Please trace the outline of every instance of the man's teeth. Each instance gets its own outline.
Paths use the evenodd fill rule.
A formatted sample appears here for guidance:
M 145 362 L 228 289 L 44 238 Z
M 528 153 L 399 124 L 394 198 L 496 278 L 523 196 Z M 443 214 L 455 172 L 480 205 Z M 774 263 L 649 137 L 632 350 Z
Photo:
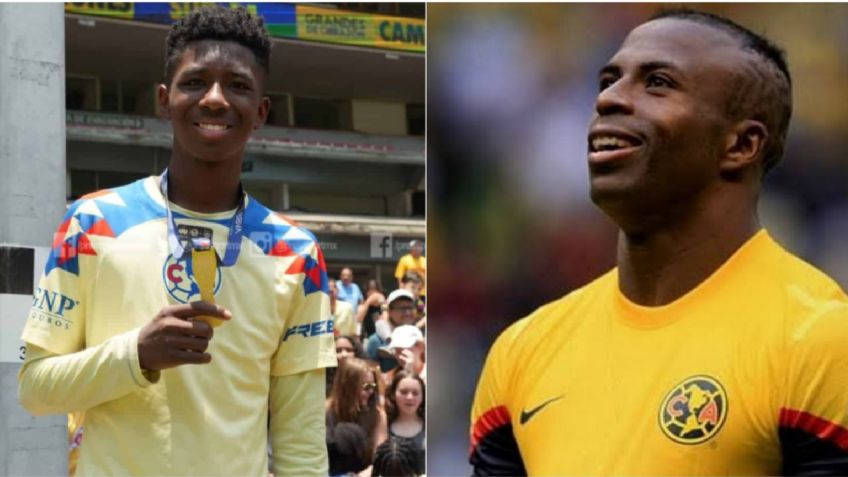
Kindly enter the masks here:
M 623 148 L 632 147 L 633 145 L 629 140 L 611 136 L 605 137 L 597 137 L 592 140 L 592 148 L 597 151 L 606 150 L 613 150 Z
M 205 123 L 199 123 L 199 127 L 203 129 L 205 129 L 217 131 L 225 130 L 229 127 L 226 125 L 211 124 Z

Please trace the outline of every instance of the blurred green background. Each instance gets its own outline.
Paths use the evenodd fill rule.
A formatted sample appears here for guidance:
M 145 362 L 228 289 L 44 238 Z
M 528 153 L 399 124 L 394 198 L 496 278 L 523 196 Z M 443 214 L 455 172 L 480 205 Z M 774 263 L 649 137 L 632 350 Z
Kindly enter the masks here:
M 614 266 L 616 227 L 589 201 L 586 159 L 586 131 L 597 90 L 596 72 L 613 55 L 628 31 L 657 12 L 662 4 L 428 4 L 428 185 L 429 317 L 428 475 L 468 475 L 468 433 L 470 404 L 485 354 L 495 336 L 514 320 L 584 284 Z M 794 84 L 794 111 L 784 161 L 768 176 L 760 207 L 761 220 L 779 242 L 833 276 L 845 288 L 848 281 L 848 73 L 848 4 L 686 4 L 690 8 L 720 14 L 766 36 L 786 50 Z

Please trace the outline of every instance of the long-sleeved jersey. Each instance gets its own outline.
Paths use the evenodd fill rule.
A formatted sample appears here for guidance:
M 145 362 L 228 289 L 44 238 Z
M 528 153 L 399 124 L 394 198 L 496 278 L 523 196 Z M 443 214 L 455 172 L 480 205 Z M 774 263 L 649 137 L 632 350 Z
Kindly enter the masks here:
M 34 413 L 85 412 L 85 425 L 76 475 L 267 475 L 268 408 L 278 474 L 320 473 L 326 470 L 323 415 L 323 368 L 335 364 L 325 264 L 314 236 L 246 196 L 238 261 L 232 266 L 218 266 L 214 285 L 215 301 L 231 311 L 233 318 L 216 329 L 208 349 L 213 361 L 204 365 L 185 365 L 155 373 L 142 371 L 138 357 L 138 333 L 164 306 L 198 300 L 199 289 L 192 273 L 189 253 L 176 261 L 168 244 L 167 211 L 155 176 L 119 188 L 91 194 L 73 204 L 54 237 L 52 251 L 36 294 L 22 338 L 28 345 L 27 358 L 21 370 L 19 395 L 23 404 Z M 197 214 L 172 204 L 180 238 L 209 237 L 221 258 L 225 256 L 235 211 L 216 214 Z

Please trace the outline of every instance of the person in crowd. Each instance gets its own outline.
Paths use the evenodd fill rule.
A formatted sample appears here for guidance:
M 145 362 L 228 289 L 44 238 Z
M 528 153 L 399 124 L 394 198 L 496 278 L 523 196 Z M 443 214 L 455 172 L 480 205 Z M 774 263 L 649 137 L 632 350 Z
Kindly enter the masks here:
M 337 359 L 340 362 L 349 357 L 353 357 L 361 359 L 367 359 L 366 355 L 360 341 L 357 336 L 346 335 L 342 335 L 335 338 L 336 353 Z
M 394 329 L 390 337 L 388 346 L 379 351 L 389 353 L 397 364 L 395 368 L 388 371 L 385 375 L 387 382 L 391 382 L 395 374 L 400 371 L 405 371 L 419 375 L 426 381 L 425 346 L 425 341 L 422 333 L 416 326 L 410 325 L 402 325 Z
M 355 357 L 348 357 L 340 362 L 336 372 L 330 396 L 326 402 L 326 420 L 329 437 L 332 431 L 339 423 L 350 423 L 359 426 L 364 432 L 367 437 L 366 453 L 364 461 L 367 465 L 371 465 L 374 449 L 387 438 L 387 420 L 385 412 L 380 402 L 383 387 L 379 369 L 366 361 Z M 331 461 L 328 467 L 336 468 L 337 464 Z
M 386 405 L 389 435 L 394 438 L 411 440 L 416 452 L 416 470 L 418 474 L 424 474 L 425 461 L 425 383 L 419 375 L 405 370 L 399 370 L 394 376 L 386 392 Z
M 382 311 L 382 307 L 386 301 L 385 295 L 376 279 L 370 279 L 368 285 L 364 302 L 360 304 L 357 312 L 356 321 L 360 323 L 361 333 L 360 335 L 363 341 L 367 340 L 376 330 L 375 323 L 381 315 Z
M 342 422 L 327 430 L 327 447 L 329 462 L 329 476 L 348 476 L 362 472 L 369 468 L 370 463 L 369 459 L 368 436 L 365 430 L 358 424 L 347 422 Z
M 406 273 L 401 280 L 402 288 L 406 289 L 411 292 L 415 299 L 416 313 L 417 320 L 416 325 L 423 330 L 426 326 L 426 304 L 425 299 L 422 293 L 424 283 L 420 275 L 413 271 L 411 271 Z
M 352 269 L 347 266 L 340 271 L 340 280 L 337 284 L 337 295 L 338 299 L 348 302 L 354 309 L 358 308 L 359 304 L 363 302 L 364 298 L 358 285 L 353 282 L 354 275 Z
M 368 340 L 366 344 L 366 353 L 369 358 L 379 362 L 381 371 L 386 372 L 396 367 L 398 362 L 390 357 L 380 356 L 379 352 L 380 348 L 388 345 L 391 332 L 398 326 L 415 324 L 416 320 L 414 297 L 408 290 L 400 289 L 391 292 L 387 301 L 387 317 L 377 321 L 376 326 L 377 330 Z
M 374 464 L 371 475 L 375 477 L 414 477 L 419 475 L 417 467 L 417 460 L 415 446 L 408 440 L 391 437 L 378 447 L 374 457 Z
M 422 256 L 423 248 L 423 243 L 419 240 L 413 240 L 409 242 L 410 252 L 400 258 L 396 266 L 395 275 L 398 281 L 398 287 L 402 287 L 403 277 L 410 271 L 418 274 L 422 280 L 422 286 L 421 295 L 426 297 L 426 289 L 423 285 L 426 281 L 426 257 Z
M 336 287 L 336 281 L 329 278 L 328 283 L 330 302 L 330 314 L 334 323 L 334 336 L 349 335 L 358 335 L 358 324 L 354 317 L 354 309 L 350 303 L 338 299 L 338 291 Z
M 377 279 L 372 278 L 368 280 L 365 295 L 366 300 L 372 295 L 376 293 L 383 294 L 384 296 L 384 292 Z
M 355 357 L 361 359 L 367 359 L 366 355 L 359 339 L 355 336 L 344 335 L 335 337 L 336 356 L 339 363 L 350 357 Z M 330 396 L 337 367 L 331 367 L 326 369 L 326 397 Z

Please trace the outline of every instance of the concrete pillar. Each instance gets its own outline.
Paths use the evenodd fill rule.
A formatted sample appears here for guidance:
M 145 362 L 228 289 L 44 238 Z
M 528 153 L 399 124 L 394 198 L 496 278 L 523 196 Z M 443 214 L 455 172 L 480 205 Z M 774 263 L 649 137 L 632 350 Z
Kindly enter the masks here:
M 38 280 L 52 236 L 65 210 L 66 185 L 65 160 L 65 113 L 64 12 L 62 3 L 44 4 L 0 3 L 0 141 L 0 466 L 0 475 L 67 475 L 66 416 L 32 417 L 18 405 L 16 394 L 17 386 L 16 376 L 20 367 L 19 336 L 31 301 L 33 282 Z
M 396 194 L 391 195 L 387 197 L 387 215 L 391 217 L 410 217 L 412 209 L 411 204 L 411 191 L 407 190 Z
M 274 185 L 271 194 L 271 202 L 269 205 L 274 211 L 287 211 L 290 207 L 290 198 L 288 185 L 286 182 L 281 185 Z

